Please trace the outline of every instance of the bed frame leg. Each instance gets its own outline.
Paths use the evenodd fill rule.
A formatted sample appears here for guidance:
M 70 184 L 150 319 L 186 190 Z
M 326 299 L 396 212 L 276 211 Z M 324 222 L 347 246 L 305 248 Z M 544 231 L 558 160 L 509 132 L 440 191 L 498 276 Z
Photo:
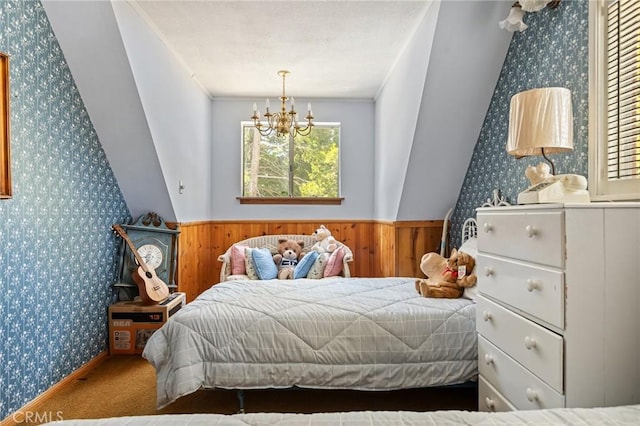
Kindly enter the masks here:
M 239 412 L 240 414 L 244 414 L 245 413 L 244 402 L 244 394 L 243 390 L 237 390 L 237 396 L 239 403 Z

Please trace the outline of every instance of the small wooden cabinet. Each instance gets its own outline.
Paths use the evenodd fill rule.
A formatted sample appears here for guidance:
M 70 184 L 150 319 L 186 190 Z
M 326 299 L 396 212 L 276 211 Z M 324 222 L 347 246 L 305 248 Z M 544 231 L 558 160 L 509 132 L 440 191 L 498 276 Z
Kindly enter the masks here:
M 177 292 L 172 294 L 164 301 L 154 305 L 145 305 L 138 301 L 124 301 L 113 304 L 108 308 L 109 332 L 109 355 L 141 354 L 150 336 L 165 323 L 186 304 L 185 293 Z
M 480 295 L 477 305 L 477 326 L 479 342 L 479 410 L 486 411 L 567 407 L 593 407 L 640 403 L 640 203 L 591 203 L 570 205 L 538 205 L 478 208 L 478 251 L 477 268 Z

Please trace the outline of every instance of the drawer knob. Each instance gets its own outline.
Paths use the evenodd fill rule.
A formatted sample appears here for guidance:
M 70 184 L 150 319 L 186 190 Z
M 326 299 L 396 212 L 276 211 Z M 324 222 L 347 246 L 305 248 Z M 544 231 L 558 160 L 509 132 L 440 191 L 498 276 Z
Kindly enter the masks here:
M 491 277 L 489 276 L 493 275 L 493 269 L 489 267 L 485 267 L 484 272 L 484 273 L 486 277 Z
M 486 407 L 492 410 L 495 408 L 495 403 L 492 398 L 488 397 L 486 397 L 485 400 Z
M 487 311 L 483 311 L 483 319 L 484 321 L 488 321 L 492 319 L 492 317 L 491 313 Z
M 530 225 L 527 225 L 525 229 L 529 238 L 532 238 L 537 235 L 537 230 L 534 226 Z
M 528 279 L 527 282 L 527 289 L 530 293 L 531 292 L 540 288 L 540 283 L 536 280 L 532 279 Z
M 488 365 L 492 364 L 494 360 L 492 356 L 489 354 L 485 354 L 484 359 L 486 364 Z
M 525 346 L 529 351 L 537 346 L 536 340 L 535 339 L 528 336 L 526 336 L 524 340 L 525 344 Z
M 534 402 L 534 401 L 538 400 L 538 394 L 535 390 L 531 388 L 527 388 L 526 390 L 526 394 L 527 398 L 530 402 Z
M 489 223 L 485 222 L 484 224 L 483 222 L 483 229 L 485 233 L 490 233 L 493 229 L 492 225 Z

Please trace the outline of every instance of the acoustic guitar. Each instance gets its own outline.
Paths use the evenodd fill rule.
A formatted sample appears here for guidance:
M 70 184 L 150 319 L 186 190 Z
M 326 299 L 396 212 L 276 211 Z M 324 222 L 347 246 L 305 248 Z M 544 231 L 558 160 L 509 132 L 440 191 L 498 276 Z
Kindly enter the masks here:
M 156 274 L 155 270 L 146 263 L 139 254 L 135 246 L 122 227 L 118 223 L 111 226 L 115 232 L 123 238 L 134 255 L 138 265 L 137 269 L 132 275 L 134 281 L 138 288 L 141 299 L 144 304 L 156 304 L 169 296 L 169 291 L 168 287 Z

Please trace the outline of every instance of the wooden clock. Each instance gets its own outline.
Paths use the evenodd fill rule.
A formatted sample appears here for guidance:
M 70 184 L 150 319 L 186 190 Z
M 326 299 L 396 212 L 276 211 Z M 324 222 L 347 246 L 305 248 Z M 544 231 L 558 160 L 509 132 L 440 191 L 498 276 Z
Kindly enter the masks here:
M 177 288 L 175 277 L 177 262 L 179 229 L 172 229 L 168 227 L 163 219 L 153 211 L 139 217 L 134 223 L 120 225 L 124 230 L 137 250 L 140 257 L 144 260 L 146 264 L 154 269 L 156 274 L 169 288 L 170 292 L 174 292 Z M 119 276 L 118 282 L 113 285 L 119 300 L 133 300 L 138 294 L 138 289 L 132 275 L 137 270 L 138 265 L 134 255 L 123 239 L 119 252 L 118 270 Z

